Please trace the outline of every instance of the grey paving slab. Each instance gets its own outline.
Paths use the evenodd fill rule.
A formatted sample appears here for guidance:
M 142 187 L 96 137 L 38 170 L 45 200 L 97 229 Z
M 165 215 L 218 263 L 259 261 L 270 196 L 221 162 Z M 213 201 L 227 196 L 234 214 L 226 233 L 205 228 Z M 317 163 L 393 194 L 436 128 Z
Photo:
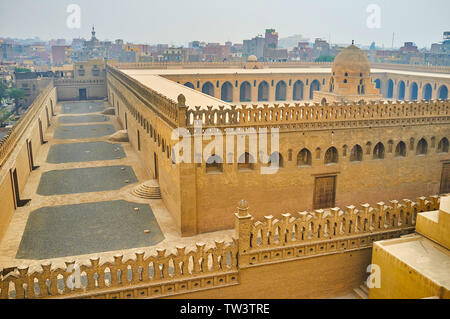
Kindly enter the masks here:
M 37 194 L 45 196 L 82 193 L 104 191 L 113 190 L 117 190 L 131 183 L 138 182 L 132 167 L 123 165 L 113 166 L 96 167 L 56 170 L 49 171 L 42 174 L 38 188 Z
M 16 257 L 20 259 L 45 259 L 126 249 L 156 245 L 165 238 L 149 205 L 133 203 L 122 200 L 38 208 L 30 214 Z M 144 233 L 144 230 L 150 230 L 150 233 Z M 133 208 L 140 208 L 137 212 Z
M 55 128 L 54 137 L 56 139 L 76 139 L 95 138 L 113 134 L 115 131 L 114 126 L 109 124 L 90 124 L 90 125 L 60 126 Z
M 47 158 L 47 162 L 56 164 L 61 163 L 95 161 L 121 159 L 126 157 L 123 147 L 119 144 L 115 144 L 106 142 L 86 142 L 82 143 L 58 144 L 51 146 Z
M 103 102 L 92 102 L 88 101 L 86 102 L 66 102 L 62 103 L 62 110 L 64 114 L 76 114 L 93 113 L 97 112 L 102 111 L 105 109 L 104 104 Z
M 93 114 L 91 115 L 70 116 L 63 116 L 59 117 L 58 122 L 61 124 L 84 123 L 97 122 L 103 122 L 110 121 L 110 119 L 108 116 L 100 114 Z

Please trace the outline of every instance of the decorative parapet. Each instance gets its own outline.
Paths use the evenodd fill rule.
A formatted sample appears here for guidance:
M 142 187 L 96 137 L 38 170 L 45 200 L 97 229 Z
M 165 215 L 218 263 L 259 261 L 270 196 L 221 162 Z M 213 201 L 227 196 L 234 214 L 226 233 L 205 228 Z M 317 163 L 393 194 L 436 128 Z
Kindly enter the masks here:
M 177 247 L 177 253 L 167 255 L 165 249 L 158 249 L 156 256 L 145 257 L 143 252 L 135 252 L 135 258 L 124 261 L 121 254 L 115 255 L 113 262 L 107 261 L 102 263 L 98 257 L 90 257 L 90 265 L 81 265 L 77 272 L 74 260 L 65 262 L 65 267 L 53 269 L 50 263 L 41 264 L 42 270 L 29 273 L 29 266 L 22 266 L 5 275 L 0 275 L 0 298 L 12 298 L 108 298 L 113 299 L 126 298 L 158 297 L 175 294 L 238 284 L 237 261 L 237 239 L 233 243 L 215 242 L 215 247 L 205 249 L 205 244 L 198 243 L 195 250 L 186 253 L 185 247 Z
M 334 208 L 324 210 L 320 209 L 313 212 L 302 212 L 294 214 L 283 214 L 279 219 L 272 216 L 266 216 L 264 221 L 254 222 L 247 210 L 246 203 L 240 203 L 236 217 L 236 234 L 239 238 L 239 268 L 243 267 L 292 259 L 329 254 L 352 249 L 370 248 L 373 241 L 390 238 L 394 238 L 414 231 L 417 213 L 425 211 L 435 210 L 439 208 L 439 196 L 432 196 L 428 198 L 421 197 L 415 202 L 406 199 L 401 203 L 395 200 L 391 201 L 389 206 L 382 202 L 378 203 L 376 207 L 372 207 L 368 204 L 363 204 L 359 210 L 354 206 L 347 206 L 345 210 Z
M 172 100 L 156 91 L 144 86 L 138 81 L 127 75 L 110 66 L 107 66 L 107 72 L 117 81 L 122 85 L 126 87 L 128 91 L 133 93 L 141 102 L 167 122 L 169 123 L 174 127 L 178 127 L 178 102 Z M 134 105 L 128 101 L 128 100 L 114 84 L 109 78 L 108 80 L 108 84 L 122 100 L 130 106 Z
M 355 102 L 347 104 L 337 104 L 337 103 L 321 105 L 317 103 L 311 105 L 306 102 L 303 106 L 299 103 L 291 104 L 275 104 L 271 107 L 267 104 L 260 106 L 255 104 L 250 106 L 245 105 L 228 107 L 222 106 L 215 108 L 209 106 L 205 109 L 198 106 L 186 111 L 186 127 L 193 127 L 196 120 L 201 121 L 204 128 L 211 127 L 274 126 L 278 127 L 295 128 L 305 130 L 362 127 L 409 125 L 448 123 L 450 119 L 449 109 L 450 99 L 443 101 L 439 100 L 406 102 L 398 101 L 394 103 L 390 101 L 383 103 L 372 102 L 359 104 Z
M 82 85 L 105 85 L 106 83 L 105 79 L 97 79 L 85 80 L 65 79 L 55 79 L 54 81 L 54 85 L 57 87 L 59 86 Z
M 53 81 L 50 81 L 46 88 L 36 98 L 19 120 L 16 123 L 0 141 L 0 167 L 2 167 L 6 161 L 27 128 L 28 128 L 32 121 L 36 120 L 36 115 L 41 111 L 44 106 L 46 100 L 54 87 Z

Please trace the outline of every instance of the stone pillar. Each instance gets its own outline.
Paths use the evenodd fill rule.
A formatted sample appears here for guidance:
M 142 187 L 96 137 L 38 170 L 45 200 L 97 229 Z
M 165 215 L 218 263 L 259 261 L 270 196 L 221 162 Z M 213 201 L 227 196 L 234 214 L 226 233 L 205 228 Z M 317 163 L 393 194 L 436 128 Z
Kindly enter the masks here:
M 236 88 L 235 83 L 237 81 L 233 81 L 232 85 L 233 91 L 233 95 L 232 102 L 235 104 L 241 104 L 240 99 L 240 82 Z
M 186 127 L 186 114 L 187 108 L 185 104 L 185 98 L 183 94 L 179 94 L 177 98 L 178 102 L 178 115 L 177 113 L 178 121 L 178 126 L 181 127 Z
M 272 85 L 272 81 L 269 81 L 268 84 L 269 84 L 268 97 L 268 101 L 272 101 L 271 102 L 275 101 L 275 95 L 276 87 L 275 82 L 273 87 Z
M 253 102 L 257 102 L 258 100 L 258 86 L 253 86 L 253 83 L 251 83 L 251 101 Z
M 291 85 L 289 85 L 289 81 L 287 82 L 286 91 L 286 101 L 292 101 L 293 99 L 293 84 L 295 83 L 291 83 Z
M 248 212 L 248 204 L 246 200 L 241 200 L 238 205 L 237 210 L 239 211 L 235 215 L 235 237 L 237 237 L 239 244 L 239 266 L 248 265 L 249 262 L 247 253 L 250 248 L 250 235 L 251 227 L 253 222 L 253 218 Z

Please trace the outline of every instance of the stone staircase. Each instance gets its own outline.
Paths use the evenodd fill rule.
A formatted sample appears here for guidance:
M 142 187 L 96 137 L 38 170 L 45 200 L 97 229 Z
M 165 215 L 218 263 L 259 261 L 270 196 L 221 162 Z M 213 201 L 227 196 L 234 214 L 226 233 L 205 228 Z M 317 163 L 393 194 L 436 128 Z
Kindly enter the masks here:
M 150 180 L 142 183 L 133 189 L 132 192 L 133 195 L 139 198 L 146 199 L 161 199 L 161 194 L 159 184 L 157 180 Z
M 369 297 L 369 289 L 367 286 L 366 282 L 365 281 L 358 287 L 353 289 L 353 292 L 355 296 L 359 299 L 368 299 Z

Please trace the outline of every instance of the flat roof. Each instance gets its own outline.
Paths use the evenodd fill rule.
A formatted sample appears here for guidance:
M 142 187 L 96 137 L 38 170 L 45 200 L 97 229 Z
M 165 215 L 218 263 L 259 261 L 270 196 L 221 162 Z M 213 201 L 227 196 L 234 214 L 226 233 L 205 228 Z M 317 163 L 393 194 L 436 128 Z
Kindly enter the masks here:
M 154 71 L 152 70 L 135 70 L 131 69 L 129 70 L 120 70 L 125 74 L 140 82 L 143 85 L 159 93 L 176 102 L 179 94 L 183 94 L 186 99 L 186 105 L 191 108 L 195 106 L 202 106 L 204 109 L 207 106 L 232 106 L 230 104 L 221 100 L 177 83 L 160 76 L 156 73 L 144 72 L 141 71 Z
M 163 76 L 174 75 L 208 75 L 219 74 L 223 75 L 228 74 L 252 74 L 256 75 L 261 74 L 306 74 L 310 73 L 327 74 L 331 74 L 331 68 L 277 68 L 255 69 L 234 69 L 230 68 L 214 69 L 206 68 L 202 69 L 198 68 L 199 69 L 122 69 L 122 71 L 127 74 L 131 73 L 137 76 L 148 75 L 159 75 Z M 387 73 L 405 75 L 450 79 L 450 74 L 442 73 L 433 73 L 409 71 L 386 69 L 380 69 L 372 68 L 370 73 Z
M 449 289 L 450 287 L 450 252 L 446 249 L 438 244 L 420 235 L 413 235 L 415 236 L 388 240 L 374 243 L 381 248 L 387 251 L 393 256 L 406 264 L 434 282 Z

